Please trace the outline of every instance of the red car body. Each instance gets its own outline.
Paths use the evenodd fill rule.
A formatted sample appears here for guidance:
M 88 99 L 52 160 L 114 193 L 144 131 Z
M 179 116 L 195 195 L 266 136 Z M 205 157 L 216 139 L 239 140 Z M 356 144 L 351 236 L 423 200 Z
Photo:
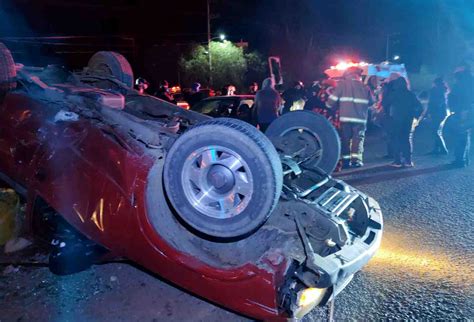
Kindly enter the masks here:
M 362 196 L 359 206 L 365 214 L 357 240 L 349 243 L 338 252 L 323 258 L 308 250 L 304 238 L 300 239 L 301 230 L 287 226 L 295 221 L 283 218 L 293 211 L 306 212 L 307 205 L 289 208 L 282 202 L 279 216 L 274 213 L 266 225 L 246 240 L 230 243 L 212 243 L 198 238 L 178 224 L 162 186 L 163 166 L 167 148 L 180 131 L 172 123 L 176 118 L 181 119 L 181 125 L 190 126 L 209 117 L 188 111 L 129 89 L 117 88 L 123 95 L 103 89 L 102 78 L 91 78 L 86 75 L 78 82 L 48 85 L 28 76 L 20 88 L 6 93 L 0 101 L 0 179 L 8 183 L 26 197 L 29 222 L 33 225 L 37 200 L 43 200 L 86 237 L 101 245 L 117 256 L 125 257 L 190 291 L 237 312 L 262 320 L 283 319 L 290 317 L 288 309 L 281 303 L 288 286 L 285 282 L 293 275 L 292 264 L 311 266 L 307 261 L 317 262 L 318 272 L 309 274 L 306 270 L 302 271 L 301 281 L 321 277 L 320 286 L 331 290 L 334 296 L 344 288 L 356 272 L 373 256 L 381 241 L 382 218 L 377 203 L 341 182 L 334 180 L 332 187 L 338 187 L 345 196 Z M 332 223 L 328 229 L 342 229 L 343 220 L 326 215 L 323 224 Z M 125 97 L 125 111 L 113 109 L 116 99 Z M 156 120 L 162 123 L 161 129 L 146 130 L 154 126 Z M 150 141 L 158 131 L 161 136 L 157 143 Z M 257 239 L 268 233 L 270 237 L 265 237 L 266 245 Z M 137 117 L 139 112 L 150 118 L 146 119 Z M 100 114 L 93 109 L 100 105 Z M 284 249 L 287 244 L 294 248 Z
M 126 257 L 188 290 L 234 310 L 259 319 L 267 319 L 279 316 L 277 300 L 274 296 L 286 270 L 287 263 L 276 258 L 269 258 L 266 269 L 250 264 L 232 270 L 215 268 L 205 264 L 198 259 L 175 249 L 159 236 L 148 219 L 146 205 L 146 192 L 147 176 L 155 162 L 147 155 L 133 155 L 122 149 L 99 129 L 85 120 L 59 127 L 55 124 L 46 124 L 37 116 L 47 114 L 44 106 L 26 95 L 8 94 L 0 108 L 0 122 L 2 126 L 0 140 L 0 167 L 3 179 L 25 188 L 27 198 L 31 215 L 32 206 L 39 195 L 43 199 L 86 236 L 113 251 L 115 255 Z M 53 146 L 45 146 L 46 142 L 55 142 Z M 64 138 L 57 142 L 56 137 Z

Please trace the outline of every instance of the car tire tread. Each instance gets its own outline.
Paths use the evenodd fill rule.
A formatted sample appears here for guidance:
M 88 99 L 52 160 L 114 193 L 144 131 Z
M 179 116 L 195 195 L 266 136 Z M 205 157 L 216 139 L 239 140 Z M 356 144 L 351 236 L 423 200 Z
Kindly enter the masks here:
M 165 161 L 164 170 L 164 179 L 165 189 L 173 207 L 176 211 L 179 218 L 183 219 L 185 224 L 190 225 L 193 229 L 207 237 L 226 239 L 240 238 L 256 231 L 268 218 L 277 205 L 281 192 L 283 179 L 281 162 L 277 152 L 269 139 L 251 125 L 239 120 L 227 118 L 218 118 L 198 123 L 176 140 L 169 151 Z M 180 176 L 183 170 L 183 160 L 196 148 L 210 144 L 220 144 L 219 140 L 206 136 L 217 132 L 224 133 L 229 130 L 233 132 L 227 132 L 229 137 L 222 138 L 223 147 L 229 144 L 247 156 L 241 155 L 246 161 L 254 164 L 250 168 L 253 173 L 253 178 L 262 189 L 255 190 L 250 202 L 245 210 L 237 216 L 222 220 L 210 219 L 190 205 L 186 198 L 182 196 L 182 183 L 180 179 L 172 179 Z M 232 141 L 240 138 L 243 140 L 238 144 L 250 144 L 248 150 Z M 195 138 L 199 137 L 203 145 Z M 189 143 L 193 138 L 194 142 Z

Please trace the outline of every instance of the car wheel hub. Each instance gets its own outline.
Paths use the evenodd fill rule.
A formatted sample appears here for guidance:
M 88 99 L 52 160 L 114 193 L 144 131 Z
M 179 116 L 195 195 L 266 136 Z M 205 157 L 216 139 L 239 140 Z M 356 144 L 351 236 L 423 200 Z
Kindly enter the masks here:
M 249 204 L 253 191 L 253 179 L 252 174 L 248 165 L 238 153 L 227 148 L 219 146 L 210 146 L 201 148 L 191 153 L 185 162 L 182 178 L 183 189 L 187 200 L 194 208 L 204 215 L 219 219 L 227 219 L 238 215 L 244 211 Z
M 226 167 L 222 165 L 217 164 L 212 166 L 208 173 L 207 178 L 209 182 L 210 186 L 214 187 L 215 191 L 221 193 L 226 193 L 233 189 L 235 183 L 235 179 L 233 174 L 231 170 Z

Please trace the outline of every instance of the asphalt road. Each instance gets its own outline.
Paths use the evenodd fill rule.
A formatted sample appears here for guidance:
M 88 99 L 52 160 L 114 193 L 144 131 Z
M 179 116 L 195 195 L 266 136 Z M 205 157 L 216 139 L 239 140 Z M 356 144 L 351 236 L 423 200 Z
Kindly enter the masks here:
M 338 176 L 376 199 L 382 207 L 385 223 L 384 235 L 381 249 L 366 267 L 356 275 L 351 284 L 340 294 L 335 303 L 335 320 L 418 319 L 473 319 L 474 312 L 474 166 L 464 169 L 454 169 L 446 166 L 450 157 L 436 157 L 424 155 L 432 145 L 421 128 L 415 139 L 415 169 L 394 169 L 387 166 L 388 161 L 382 159 L 383 143 L 376 135 L 368 136 L 365 168 L 343 172 Z M 247 319 L 210 304 L 164 282 L 153 276 L 127 264 L 114 263 L 94 267 L 89 270 L 72 276 L 58 277 L 53 275 L 44 267 L 0 267 L 0 321 L 101 321 L 106 320 L 139 321 L 243 321 Z M 327 317 L 325 309 L 313 311 L 305 321 L 323 320 Z M 13 259 L 0 256 L 3 262 Z M 39 262 L 45 259 L 40 255 L 36 255 Z
M 426 134 L 426 129 L 420 128 L 415 137 L 415 159 L 416 167 L 412 169 L 394 169 L 381 162 L 384 151 L 383 142 L 372 136 L 367 141 L 366 168 L 345 173 L 339 177 L 376 199 L 381 205 L 384 217 L 385 228 L 381 249 L 363 270 L 355 276 L 354 280 L 335 301 L 335 320 L 349 319 L 362 320 L 390 319 L 401 320 L 411 319 L 472 320 L 474 315 L 474 167 L 454 169 L 446 165 L 453 157 L 437 157 L 425 155 L 430 151 L 432 142 Z M 310 321 L 323 318 L 322 312 L 315 312 L 305 320 Z

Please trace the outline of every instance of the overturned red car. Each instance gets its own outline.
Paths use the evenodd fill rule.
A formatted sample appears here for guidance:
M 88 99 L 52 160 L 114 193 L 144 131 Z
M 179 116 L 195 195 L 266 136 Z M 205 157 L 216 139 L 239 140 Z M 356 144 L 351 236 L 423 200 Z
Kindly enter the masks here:
M 124 57 L 114 52 L 99 52 L 93 56 L 84 71 L 72 73 L 55 66 L 40 68 L 15 64 L 8 49 L 0 43 L 0 178 L 26 198 L 28 222 L 33 231 L 52 216 L 63 218 L 74 238 L 61 233 L 54 243 L 50 258 L 50 269 L 57 274 L 70 274 L 86 268 L 104 255 L 125 257 L 194 293 L 242 314 L 264 320 L 302 317 L 318 305 L 324 305 L 341 291 L 377 251 L 382 237 L 382 215 L 377 202 L 345 183 L 330 176 L 339 155 L 339 142 L 334 130 L 325 119 L 309 112 L 295 112 L 281 117 L 270 126 L 265 135 L 247 123 L 229 118 L 213 118 L 180 108 L 151 96 L 143 95 L 132 89 L 133 73 Z

